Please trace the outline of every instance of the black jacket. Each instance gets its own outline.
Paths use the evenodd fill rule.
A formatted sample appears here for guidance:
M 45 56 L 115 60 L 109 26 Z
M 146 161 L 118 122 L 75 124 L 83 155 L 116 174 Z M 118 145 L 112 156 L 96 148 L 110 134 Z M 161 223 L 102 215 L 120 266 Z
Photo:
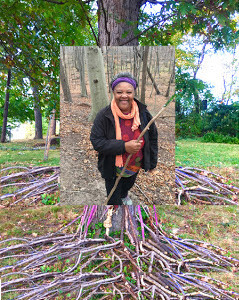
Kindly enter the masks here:
M 111 109 L 110 105 L 98 112 L 93 125 L 91 131 L 90 139 L 92 143 L 94 148 L 98 153 L 98 168 L 103 178 L 112 178 L 116 176 L 115 157 L 124 153 L 125 153 L 125 142 L 122 140 L 116 140 L 115 121 Z M 148 131 L 144 134 L 145 144 L 143 150 L 143 159 L 142 168 L 146 171 L 150 170 L 155 168 L 157 164 L 158 152 L 158 137 L 156 125 L 153 123 L 150 127 Z M 135 99 L 138 104 L 141 124 L 140 128 L 141 132 L 145 127 L 152 117 L 146 108 L 146 106 Z

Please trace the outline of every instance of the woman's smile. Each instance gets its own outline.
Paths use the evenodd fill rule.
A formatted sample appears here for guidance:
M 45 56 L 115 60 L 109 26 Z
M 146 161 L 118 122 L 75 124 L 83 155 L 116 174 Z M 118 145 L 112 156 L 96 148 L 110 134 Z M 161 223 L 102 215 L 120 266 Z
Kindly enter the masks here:
M 123 113 L 130 113 L 131 111 L 132 102 L 134 99 L 134 87 L 130 84 L 126 82 L 121 82 L 115 87 L 113 92 L 115 100 L 117 105 Z

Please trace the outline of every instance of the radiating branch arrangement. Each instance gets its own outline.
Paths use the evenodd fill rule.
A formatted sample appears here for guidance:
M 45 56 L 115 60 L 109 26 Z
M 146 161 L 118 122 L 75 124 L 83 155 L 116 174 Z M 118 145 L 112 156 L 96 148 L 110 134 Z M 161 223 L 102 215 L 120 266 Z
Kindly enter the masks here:
M 176 169 L 176 175 L 177 197 L 177 204 L 180 205 L 183 201 L 192 203 L 197 204 L 208 204 L 221 205 L 225 204 L 234 205 L 239 205 L 239 187 L 229 184 L 227 184 L 228 180 L 222 176 L 202 169 L 190 167 L 180 167 Z
M 6 174 L 0 178 L 1 191 L 0 200 L 7 200 L 11 201 L 9 205 L 13 205 L 17 204 L 22 201 L 27 199 L 31 199 L 29 204 L 34 203 L 39 200 L 39 196 L 44 193 L 53 193 L 59 189 L 58 185 L 58 181 L 60 172 L 60 167 L 53 166 L 45 167 L 38 167 L 30 168 L 19 166 L 13 166 L 15 167 L 10 167 L 0 170 L 0 174 Z M 3 190 L 8 188 L 12 189 L 9 193 L 3 194 Z M 9 172 L 14 170 L 23 170 L 19 172 L 7 174 Z
M 176 177 L 176 204 L 180 205 L 185 203 L 200 204 L 227 205 L 238 205 L 239 191 L 239 187 L 227 183 L 228 179 L 217 174 L 201 169 L 190 167 L 179 167 L 175 169 Z M 40 167 L 28 168 L 20 166 L 6 168 L 1 170 L 2 173 L 12 172 L 12 168 L 22 170 L 22 171 L 5 175 L 0 178 L 1 190 L 0 200 L 4 200 L 2 202 L 3 205 L 7 201 L 9 205 L 15 205 L 22 201 L 27 200 L 29 204 L 35 203 L 40 200 L 39 196 L 44 193 L 52 194 L 59 189 L 58 183 L 60 172 L 60 167 Z M 11 188 L 11 192 L 6 193 L 2 192 L 7 188 Z
M 9 239 L 1 242 L 0 257 L 1 262 L 2 294 L 6 299 L 12 298 L 17 299 L 64 299 L 66 295 L 72 299 L 93 299 L 97 295 L 98 299 L 127 299 L 127 294 L 132 299 L 239 299 L 239 294 L 230 290 L 228 286 L 205 275 L 205 271 L 228 272 L 232 268 L 236 269 L 239 265 L 239 260 L 229 257 L 223 249 L 202 241 L 177 238 L 164 233 L 158 220 L 155 207 L 123 206 L 123 214 L 120 233 L 105 234 L 109 222 L 104 222 L 105 228 L 101 226 L 106 217 L 115 213 L 113 206 L 105 206 L 99 215 L 99 206 L 85 206 L 83 214 L 54 234 L 33 238 Z M 75 234 L 67 234 L 66 229 L 70 226 L 75 226 Z

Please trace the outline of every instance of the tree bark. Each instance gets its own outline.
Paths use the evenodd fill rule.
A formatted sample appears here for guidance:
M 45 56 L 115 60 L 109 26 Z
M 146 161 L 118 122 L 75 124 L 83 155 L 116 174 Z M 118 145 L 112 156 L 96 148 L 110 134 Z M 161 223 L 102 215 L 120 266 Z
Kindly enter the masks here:
M 65 66 L 65 54 L 64 47 L 61 47 L 60 52 L 60 82 L 62 89 L 64 97 L 64 101 L 72 102 L 72 99 L 70 90 L 69 85 L 68 78 Z
M 82 47 L 74 47 L 74 52 L 75 60 L 74 58 L 76 68 L 79 73 L 80 77 L 81 93 L 81 97 L 87 97 L 87 92 L 85 80 L 85 51 L 84 46 Z
M 54 120 L 52 128 L 51 135 L 56 135 L 56 118 L 54 118 Z
M 147 70 L 147 66 L 149 50 L 149 46 L 144 46 L 143 59 L 142 77 L 141 94 L 140 101 L 145 104 L 145 100 L 146 84 Z
M 55 109 L 54 109 L 51 114 L 49 124 L 47 135 L 46 142 L 45 150 L 44 155 L 44 161 L 48 160 L 48 155 L 50 147 L 52 134 L 54 124 L 55 120 L 55 111 L 56 113 Z
M 1 137 L 1 141 L 2 143 L 6 142 L 7 123 L 8 116 L 9 98 L 10 94 L 10 90 L 11 86 L 10 87 L 11 79 L 11 69 L 9 69 L 8 72 L 7 84 L 6 89 L 5 101 L 4 108 L 3 117 L 3 121 Z
M 42 128 L 42 116 L 40 108 L 40 103 L 39 98 L 38 87 L 35 85 L 33 85 L 33 91 L 34 107 L 35 125 L 35 135 L 34 139 L 43 139 Z
M 197 115 L 200 115 L 201 109 L 201 103 L 198 90 L 195 88 L 193 93 L 194 97 L 194 103 L 195 111 Z
M 98 0 L 98 20 L 99 42 L 99 46 L 107 46 L 112 45 L 116 46 L 121 45 L 138 45 L 138 41 L 135 37 L 138 24 L 139 15 L 141 3 L 144 1 L 140 0 Z
M 147 72 L 149 77 L 152 82 L 152 83 L 157 95 L 161 94 L 160 93 L 160 92 L 155 81 L 153 76 L 152 75 L 148 66 L 145 68 L 147 68 Z M 142 57 L 138 50 L 136 49 L 137 54 L 140 58 L 142 61 Z
M 103 108 L 109 104 L 108 96 L 107 91 L 105 74 L 104 67 L 103 57 L 101 51 L 101 49 L 97 47 L 87 47 L 86 53 L 87 61 L 87 65 L 91 96 L 92 104 L 91 112 L 89 118 L 89 120 L 93 121 L 95 117 L 99 110 Z

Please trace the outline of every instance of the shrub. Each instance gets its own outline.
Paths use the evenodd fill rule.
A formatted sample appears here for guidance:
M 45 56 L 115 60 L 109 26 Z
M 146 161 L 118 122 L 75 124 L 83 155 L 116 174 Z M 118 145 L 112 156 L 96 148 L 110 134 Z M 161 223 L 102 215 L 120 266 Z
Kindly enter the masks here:
M 202 139 L 203 142 L 209 142 L 222 143 L 235 144 L 239 144 L 239 139 L 236 137 L 232 137 L 228 135 L 224 135 L 220 133 L 213 132 L 209 132 L 205 134 Z

